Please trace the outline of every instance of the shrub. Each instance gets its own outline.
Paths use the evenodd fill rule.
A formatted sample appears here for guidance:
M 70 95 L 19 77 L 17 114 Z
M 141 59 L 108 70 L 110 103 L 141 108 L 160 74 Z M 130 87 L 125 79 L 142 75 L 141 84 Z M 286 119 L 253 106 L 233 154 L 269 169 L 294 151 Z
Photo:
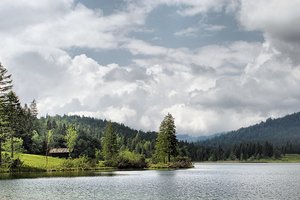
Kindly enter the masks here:
M 178 156 L 177 158 L 176 156 L 175 162 L 171 164 L 171 167 L 174 168 L 188 168 L 193 167 L 193 165 L 190 158 L 186 157 L 184 157 Z
M 75 168 L 80 169 L 84 169 L 82 170 L 86 169 L 91 168 L 89 160 L 87 156 L 82 156 L 80 157 L 73 160 L 73 161 Z
M 118 165 L 118 161 L 115 159 L 109 159 L 111 160 L 106 160 L 103 162 L 106 167 L 117 167 Z
M 81 156 L 81 157 L 74 159 L 67 159 L 63 161 L 62 166 L 63 169 L 75 169 L 79 170 L 77 169 L 83 170 L 91 168 L 95 165 L 95 163 L 90 161 L 87 156 Z
M 63 161 L 62 166 L 63 169 L 69 169 L 74 168 L 74 164 L 72 159 L 67 159 Z
M 23 162 L 18 158 L 14 159 L 11 159 L 9 163 L 9 170 L 12 171 L 21 171 L 23 164 Z
M 118 158 L 118 168 L 143 168 L 147 167 L 147 164 L 144 157 L 140 154 L 132 152 L 128 150 L 123 150 L 125 151 L 120 152 Z
M 11 160 L 11 158 L 9 154 L 5 152 L 6 153 L 2 154 L 2 167 L 7 168 L 9 168 Z
M 106 161 L 99 161 L 97 165 L 97 167 L 104 168 L 102 167 L 106 167 L 105 162 Z

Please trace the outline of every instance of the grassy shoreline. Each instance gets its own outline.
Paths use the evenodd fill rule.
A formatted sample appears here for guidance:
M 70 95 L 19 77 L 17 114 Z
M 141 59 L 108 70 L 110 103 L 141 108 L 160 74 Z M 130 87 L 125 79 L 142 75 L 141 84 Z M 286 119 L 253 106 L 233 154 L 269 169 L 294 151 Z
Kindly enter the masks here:
M 44 172 L 68 172 L 91 171 L 105 171 L 124 170 L 125 169 L 115 167 L 108 167 L 104 165 L 102 160 L 100 163 L 87 164 L 90 163 L 87 158 L 69 159 L 53 157 L 48 156 L 48 164 L 46 164 L 46 156 L 40 155 L 20 153 L 15 156 L 15 158 L 19 158 L 23 163 L 22 167 L 14 172 L 37 172 L 35 173 Z M 186 162 L 176 162 L 172 163 L 166 163 L 150 164 L 144 168 L 131 168 L 131 170 L 141 170 L 162 169 L 170 169 L 189 168 L 193 167 L 192 163 L 188 166 Z M 0 173 L 10 173 L 9 169 L 4 167 L 0 168 Z
M 120 170 L 115 167 L 107 167 L 100 164 L 96 165 L 92 167 L 88 166 L 82 167 L 80 165 L 77 167 L 67 167 L 63 164 L 68 160 L 63 158 L 48 157 L 48 164 L 46 167 L 46 157 L 42 155 L 26 154 L 18 154 L 17 156 L 23 163 L 23 165 L 19 172 L 66 172 L 90 171 L 109 171 Z M 202 164 L 209 163 L 300 163 L 300 154 L 288 154 L 279 159 L 266 159 L 239 161 L 214 161 L 196 162 L 199 163 L 204 163 Z M 142 169 L 149 170 L 158 170 L 163 169 L 161 170 L 191 168 L 195 167 L 192 165 L 186 166 L 188 165 L 174 165 L 174 163 L 160 163 L 156 164 L 149 164 L 149 166 Z M 0 168 L 0 173 L 8 173 L 10 169 L 4 168 Z

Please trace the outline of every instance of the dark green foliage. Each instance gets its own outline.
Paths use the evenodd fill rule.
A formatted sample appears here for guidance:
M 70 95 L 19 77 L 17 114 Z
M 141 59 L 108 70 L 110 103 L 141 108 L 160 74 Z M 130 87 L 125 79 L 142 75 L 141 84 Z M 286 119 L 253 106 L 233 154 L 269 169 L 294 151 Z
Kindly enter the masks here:
M 132 152 L 128 150 L 125 150 L 119 153 L 117 164 L 118 162 L 118 168 L 146 168 L 147 166 L 147 164 L 143 155 L 133 152 Z
M 12 82 L 11 75 L 6 73 L 8 72 L 6 68 L 0 63 L 0 167 L 2 164 L 2 144 L 8 137 L 9 132 L 10 130 L 9 128 L 7 112 L 6 113 L 5 108 L 8 103 L 7 95 L 11 90 L 13 86 L 12 87 Z
M 177 148 L 177 144 L 178 142 L 176 138 L 176 127 L 174 121 L 174 119 L 171 114 L 168 113 L 167 115 L 161 123 L 158 134 L 155 147 L 155 159 L 159 162 L 166 162 L 166 161 L 170 162 L 171 160 L 171 156 L 175 158 L 178 154 Z
M 108 162 L 113 162 L 116 160 L 118 153 L 119 149 L 117 143 L 117 134 L 113 127 L 111 122 L 109 122 L 106 126 L 104 130 L 104 133 L 102 139 L 102 153 L 105 161 Z
M 19 99 L 15 93 L 11 91 L 7 95 L 7 99 L 8 103 L 6 104 L 4 109 L 7 114 L 7 118 L 10 129 L 8 137 L 11 143 L 11 156 L 13 159 L 14 155 L 14 138 L 16 137 L 20 137 L 20 133 L 22 132 L 23 127 L 24 127 L 22 123 L 23 121 L 23 114 Z
M 74 150 L 71 155 L 72 155 L 71 157 L 87 156 L 91 158 L 95 158 L 96 156 L 96 149 L 100 149 L 101 145 L 100 138 L 96 138 L 96 137 L 90 134 L 88 134 L 82 130 L 79 130 L 78 133 L 79 133 L 76 144 L 74 148 Z
M 9 163 L 9 171 L 13 172 L 17 172 L 22 170 L 21 169 L 23 166 L 23 162 L 18 158 L 14 159 L 11 159 Z
M 253 159 L 270 158 L 274 157 L 275 158 L 280 158 L 283 153 L 280 149 L 274 150 L 274 145 L 268 142 L 264 142 L 263 144 L 259 143 L 242 143 L 234 145 L 226 146 L 220 146 L 222 145 L 214 146 L 208 146 L 196 144 L 192 144 L 184 142 L 180 142 L 179 146 L 184 146 L 188 148 L 188 152 L 191 152 L 190 157 L 195 161 L 207 161 L 230 160 L 236 160 L 245 161 Z

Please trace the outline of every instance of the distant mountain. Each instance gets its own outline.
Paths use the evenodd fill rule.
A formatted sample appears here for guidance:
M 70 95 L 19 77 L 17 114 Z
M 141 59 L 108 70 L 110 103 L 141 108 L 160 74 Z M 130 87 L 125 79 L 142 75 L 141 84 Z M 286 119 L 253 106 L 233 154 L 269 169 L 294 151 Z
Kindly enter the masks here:
M 244 128 L 241 128 L 235 131 L 228 132 L 205 141 L 206 144 L 215 146 L 216 145 L 230 145 L 237 144 L 245 142 L 263 142 L 267 141 L 272 143 L 278 146 L 286 145 L 288 143 L 292 144 L 295 147 L 300 147 L 300 112 L 291 114 L 281 118 L 273 119 L 270 118 L 265 121 L 255 125 Z

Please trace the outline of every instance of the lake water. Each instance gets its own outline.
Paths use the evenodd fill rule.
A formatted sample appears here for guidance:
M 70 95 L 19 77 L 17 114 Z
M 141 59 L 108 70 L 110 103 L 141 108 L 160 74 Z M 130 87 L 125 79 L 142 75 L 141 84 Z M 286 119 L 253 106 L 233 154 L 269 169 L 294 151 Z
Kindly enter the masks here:
M 54 177 L 27 178 L 29 174 L 23 174 L 22 178 L 14 177 L 14 180 L 2 175 L 5 179 L 0 180 L 0 199 L 3 200 L 69 200 L 112 199 L 136 199 L 140 200 L 149 199 L 164 199 L 168 200 L 179 199 L 282 199 L 300 199 L 300 163 L 296 164 L 195 164 L 195 168 L 184 170 L 158 171 L 158 170 L 134 171 L 94 172 L 76 174 L 80 177 L 72 177 L 72 174 L 67 174 L 68 177 L 56 177 L 64 174 L 47 174 Z

